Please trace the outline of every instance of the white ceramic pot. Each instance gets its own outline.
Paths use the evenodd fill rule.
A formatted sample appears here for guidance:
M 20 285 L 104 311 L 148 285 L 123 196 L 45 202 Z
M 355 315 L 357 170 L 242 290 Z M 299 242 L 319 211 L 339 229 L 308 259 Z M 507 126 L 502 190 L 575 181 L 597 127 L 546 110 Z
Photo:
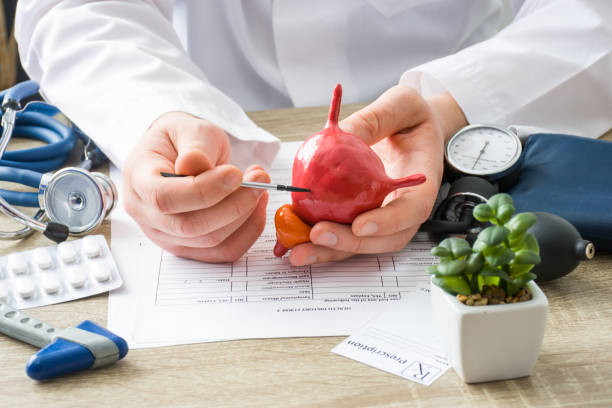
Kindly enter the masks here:
M 531 300 L 512 304 L 477 306 L 467 306 L 458 301 L 456 297 L 444 291 L 432 283 L 431 287 L 434 324 L 447 343 L 450 363 L 461 378 L 468 383 L 502 380 L 526 376 L 530 374 L 538 356 L 544 335 L 548 305 L 547 298 L 535 282 L 531 281 L 526 285 L 533 296 Z

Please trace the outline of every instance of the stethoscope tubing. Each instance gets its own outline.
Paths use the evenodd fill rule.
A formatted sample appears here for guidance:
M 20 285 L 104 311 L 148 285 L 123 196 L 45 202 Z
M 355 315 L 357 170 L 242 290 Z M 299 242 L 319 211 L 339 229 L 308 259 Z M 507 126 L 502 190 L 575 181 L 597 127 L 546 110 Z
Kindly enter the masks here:
M 2 133 L 0 139 L 0 179 L 38 188 L 38 193 L 0 190 L 0 211 L 26 226 L 20 230 L 8 232 L 0 231 L 0 239 L 19 239 L 28 235 L 34 230 L 40 231 L 49 238 L 57 242 L 63 241 L 70 235 L 84 235 L 98 226 L 115 205 L 117 197 L 116 187 L 108 177 L 98 173 L 91 173 L 87 170 L 95 163 L 99 164 L 106 158 L 76 126 L 69 127 L 57 120 L 58 110 L 50 105 L 40 102 L 30 102 L 22 109 L 21 101 L 39 91 L 38 84 L 32 81 L 26 81 L 0 93 L 2 113 L 1 117 Z M 49 195 L 51 191 L 62 183 L 70 188 L 83 183 L 93 186 L 97 191 L 100 207 L 93 206 L 93 217 L 72 219 L 73 213 L 66 214 L 65 210 L 79 211 L 83 209 L 78 202 L 68 201 L 60 203 L 60 207 L 56 207 L 55 199 L 67 199 L 61 192 L 59 197 Z M 8 144 L 12 137 L 22 137 L 36 139 L 46 143 L 41 147 L 6 152 Z M 66 163 L 78 138 L 84 139 L 84 161 L 77 167 L 66 167 L 59 171 L 55 171 Z M 12 205 L 39 207 L 37 214 L 31 218 Z M 71 191 L 84 204 L 92 197 L 81 191 Z M 77 177 L 79 182 L 65 177 Z M 42 221 L 48 217 L 48 222 Z
M 76 144 L 77 136 L 74 131 L 52 117 L 42 113 L 33 111 L 22 111 L 17 114 L 13 137 L 19 137 L 39 140 L 46 144 L 42 146 L 19 150 L 7 151 L 0 162 L 0 166 L 24 168 L 40 172 L 46 172 L 55 170 L 63 165 Z
M 38 84 L 32 81 L 25 81 L 5 91 L 0 93 L 2 100 L 2 115 L 1 119 L 2 133 L 0 140 L 0 160 L 4 155 L 7 147 L 16 127 L 18 114 L 24 113 L 20 104 L 20 100 L 38 92 Z M 12 206 L 4 197 L 0 194 L 0 210 L 15 220 L 23 224 L 24 228 L 14 231 L 0 231 L 0 239 L 20 239 L 29 235 L 35 230 L 39 231 L 50 237 L 57 236 L 57 240 L 64 240 L 67 235 L 67 228 L 56 224 L 51 225 L 41 221 L 46 215 L 41 208 L 34 217 L 30 217 Z M 14 168 L 8 169 L 15 174 L 11 176 L 14 180 L 21 179 L 29 185 L 43 175 L 29 169 L 18 170 Z M 16 195 L 21 200 L 29 201 L 25 199 L 32 194 L 12 192 L 11 196 Z M 43 139 L 55 138 L 46 132 L 38 133 Z
M 32 81 L 27 81 L 16 86 L 2 93 L 2 106 L 3 114 L 1 119 L 2 131 L 0 139 L 0 158 L 3 156 L 14 131 L 18 111 L 20 108 L 20 100 L 38 91 L 38 85 Z M 4 239 L 19 239 L 29 235 L 34 229 L 45 233 L 48 226 L 41 221 L 44 216 L 44 211 L 39 210 L 35 216 L 31 218 L 17 209 L 13 207 L 0 195 L 0 210 L 15 220 L 25 225 L 22 229 L 10 232 L 0 231 L 0 237 Z M 31 174 L 23 177 L 29 179 L 32 175 Z
M 13 100 L 18 102 L 37 93 L 39 89 L 39 85 L 35 81 L 30 80 L 21 82 L 6 90 L 0 93 L 0 98 L 3 98 L 5 100 Z
M 22 169 L 5 167 L 0 167 L 0 180 L 12 182 L 36 188 L 40 185 L 42 174 L 38 172 L 26 169 Z M 20 192 L 4 189 L 0 189 L 0 195 L 11 204 L 20 206 L 35 207 L 39 207 L 38 192 Z
M 77 131 L 56 120 L 55 116 L 60 112 L 54 107 L 42 102 L 30 102 L 23 110 L 17 111 L 7 110 L 4 114 L 9 114 L 14 117 L 8 119 L 4 131 L 9 131 L 6 127 L 12 127 L 10 137 L 20 137 L 38 140 L 46 144 L 39 147 L 2 152 L 0 163 L 0 180 L 14 182 L 37 188 L 43 173 L 54 171 L 65 164 L 78 139 Z M 9 203 L 13 205 L 33 207 L 39 207 L 38 194 L 34 192 L 22 192 L 0 189 L 0 195 Z M 38 92 L 38 85 L 32 81 L 26 81 L 0 93 L 0 98 L 18 101 Z

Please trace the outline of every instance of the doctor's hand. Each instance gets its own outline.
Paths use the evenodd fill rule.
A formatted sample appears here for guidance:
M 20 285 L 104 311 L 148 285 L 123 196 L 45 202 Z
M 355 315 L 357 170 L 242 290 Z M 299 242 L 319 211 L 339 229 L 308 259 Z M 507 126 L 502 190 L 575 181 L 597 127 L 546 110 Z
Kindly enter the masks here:
M 221 129 L 207 121 L 182 112 L 168 112 L 157 119 L 130 153 L 123 172 L 125 208 L 148 237 L 162 248 L 178 256 L 210 262 L 223 262 L 234 261 L 247 251 L 261 233 L 265 225 L 265 209 L 268 198 L 266 191 L 239 187 L 242 181 L 270 182 L 269 177 L 260 166 L 252 166 L 243 174 L 237 167 L 227 164 L 230 154 L 230 146 L 227 134 Z M 188 175 L 189 177 L 166 178 L 161 176 L 160 171 Z
M 356 254 L 389 252 L 402 249 L 412 238 L 422 223 L 427 220 L 433 207 L 443 174 L 444 143 L 454 132 L 467 124 L 465 116 L 450 94 L 440 94 L 425 101 L 412 87 L 398 85 L 388 90 L 370 105 L 351 115 L 339 124 L 341 128 L 361 138 L 376 152 L 383 162 L 388 175 L 394 179 L 417 173 L 426 174 L 427 182 L 414 187 L 399 189 L 389 194 L 381 207 L 360 214 L 350 226 L 329 222 L 320 222 L 313 226 L 310 235 L 311 242 L 294 247 L 289 255 L 292 265 L 303 265 L 344 259 Z

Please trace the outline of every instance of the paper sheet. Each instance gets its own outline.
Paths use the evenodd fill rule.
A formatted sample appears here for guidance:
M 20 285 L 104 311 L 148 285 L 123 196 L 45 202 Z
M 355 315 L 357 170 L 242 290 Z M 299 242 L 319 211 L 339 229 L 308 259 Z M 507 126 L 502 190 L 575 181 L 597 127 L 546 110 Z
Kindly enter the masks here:
M 389 307 L 333 349 L 332 352 L 361 362 L 371 366 L 428 386 L 449 369 L 444 343 L 440 339 L 431 322 L 432 317 L 430 289 L 424 286 L 405 296 L 400 302 L 400 307 Z
M 343 335 L 350 334 L 391 302 L 396 302 L 419 285 L 430 280 L 425 268 L 434 262 L 429 250 L 432 246 L 425 235 L 418 235 L 412 243 L 398 253 L 373 256 L 359 256 L 342 262 L 302 267 L 292 267 L 286 258 L 278 259 L 271 254 L 275 239 L 272 215 L 279 206 L 290 201 L 290 194 L 282 192 L 271 192 L 268 207 L 268 224 L 260 239 L 240 260 L 232 264 L 209 264 L 179 258 L 159 249 L 141 234 L 136 226 L 120 208 L 113 219 L 111 245 L 125 282 L 123 290 L 112 293 L 109 303 L 109 328 L 126 337 L 132 348 L 209 341 L 249 338 Z M 292 160 L 299 143 L 284 143 L 277 159 L 268 170 L 274 183 L 290 184 Z

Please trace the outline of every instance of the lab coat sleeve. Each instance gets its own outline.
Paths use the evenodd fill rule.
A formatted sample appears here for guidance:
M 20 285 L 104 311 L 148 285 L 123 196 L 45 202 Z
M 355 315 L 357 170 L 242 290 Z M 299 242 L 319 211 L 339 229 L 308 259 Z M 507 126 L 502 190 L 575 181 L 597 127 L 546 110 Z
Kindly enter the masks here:
M 512 23 L 492 38 L 462 50 L 452 55 L 429 62 L 408 71 L 402 76 L 400 83 L 414 86 L 425 96 L 445 91 L 450 92 L 464 112 L 469 123 L 490 123 L 502 125 L 525 125 L 557 132 L 597 138 L 612 127 L 612 7 L 609 0 L 541 0 L 525 2 Z
M 115 164 L 122 167 L 128 152 L 155 119 L 164 113 L 172 111 L 183 111 L 208 120 L 225 130 L 229 134 L 232 147 L 231 161 L 243 168 L 255 160 L 260 164 L 268 165 L 281 145 L 276 138 L 253 123 L 238 104 L 209 84 L 204 74 L 187 56 L 172 25 L 172 1 L 160 0 L 87 1 L 81 0 L 19 0 L 15 28 L 22 63 L 29 76 L 40 84 L 45 98 L 55 105 L 96 142 Z

